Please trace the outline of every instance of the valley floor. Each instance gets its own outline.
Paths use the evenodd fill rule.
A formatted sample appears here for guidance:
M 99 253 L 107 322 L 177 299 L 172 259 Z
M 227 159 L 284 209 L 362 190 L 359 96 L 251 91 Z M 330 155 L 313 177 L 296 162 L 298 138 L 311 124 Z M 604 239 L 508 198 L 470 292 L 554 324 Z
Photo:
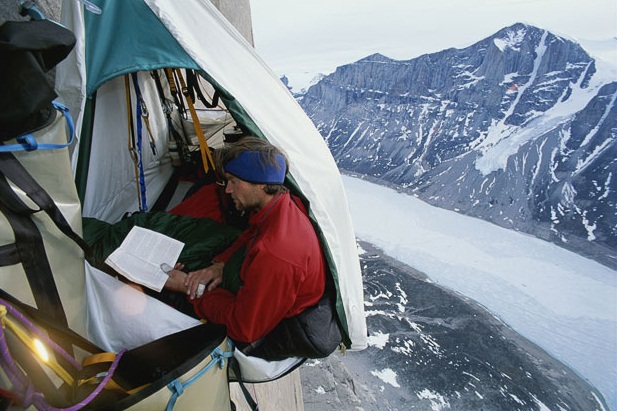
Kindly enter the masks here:
M 301 367 L 305 411 L 341 410 L 487 410 L 606 409 L 598 392 L 572 370 L 508 327 L 477 303 L 431 282 L 426 276 L 383 254 L 380 250 L 366 243 L 361 243 L 365 252 L 361 255 L 370 346 L 361 352 L 335 353 L 326 359 L 309 361 Z
M 359 239 L 382 249 L 384 254 L 425 274 L 431 282 L 480 304 L 497 319 L 569 367 L 601 392 L 610 409 L 617 410 L 617 350 L 617 271 L 548 242 L 474 218 L 431 206 L 412 196 L 355 178 L 343 176 L 354 228 Z M 409 295 L 410 302 L 417 299 L 419 294 Z M 384 328 L 381 333 L 390 332 Z

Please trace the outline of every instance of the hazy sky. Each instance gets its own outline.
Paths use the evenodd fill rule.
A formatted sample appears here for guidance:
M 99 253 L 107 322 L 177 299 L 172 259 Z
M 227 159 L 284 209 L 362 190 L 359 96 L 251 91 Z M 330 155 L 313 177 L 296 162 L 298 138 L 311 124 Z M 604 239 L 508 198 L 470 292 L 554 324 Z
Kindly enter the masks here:
M 617 60 L 617 0 L 611 0 L 405 0 L 251 0 L 255 49 L 277 74 L 287 74 L 292 80 L 321 73 L 328 74 L 338 66 L 353 62 L 373 53 L 378 52 L 394 59 L 407 59 L 453 47 L 460 48 L 468 46 L 518 21 L 547 29 L 555 34 L 594 46 L 589 41 L 613 39 L 610 54 L 603 54 Z M 606 41 L 601 50 L 606 51 Z

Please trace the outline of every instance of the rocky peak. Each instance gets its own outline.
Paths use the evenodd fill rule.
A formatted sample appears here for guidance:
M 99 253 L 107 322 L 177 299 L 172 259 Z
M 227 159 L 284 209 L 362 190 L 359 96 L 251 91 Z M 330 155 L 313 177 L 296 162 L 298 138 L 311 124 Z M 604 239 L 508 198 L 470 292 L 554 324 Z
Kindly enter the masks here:
M 322 133 L 341 169 L 371 176 L 412 191 L 425 200 L 441 207 L 458 210 L 510 228 L 532 233 L 593 256 L 605 254 L 605 250 L 589 251 L 596 246 L 607 247 L 617 256 L 617 192 L 615 188 L 617 137 L 615 80 L 597 73 L 595 61 L 579 44 L 533 26 L 516 23 L 464 49 L 452 48 L 401 62 L 376 53 L 339 68 L 308 89 L 299 102 Z M 611 257 L 607 263 L 617 266 L 617 260 Z

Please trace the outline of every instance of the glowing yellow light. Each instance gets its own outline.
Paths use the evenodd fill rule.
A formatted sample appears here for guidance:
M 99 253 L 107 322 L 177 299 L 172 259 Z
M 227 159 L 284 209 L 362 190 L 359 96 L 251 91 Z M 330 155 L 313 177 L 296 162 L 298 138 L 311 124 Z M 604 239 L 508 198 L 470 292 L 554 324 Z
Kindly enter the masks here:
M 40 340 L 35 338 L 33 341 L 37 354 L 42 361 L 47 362 L 49 361 L 49 355 L 44 345 Z

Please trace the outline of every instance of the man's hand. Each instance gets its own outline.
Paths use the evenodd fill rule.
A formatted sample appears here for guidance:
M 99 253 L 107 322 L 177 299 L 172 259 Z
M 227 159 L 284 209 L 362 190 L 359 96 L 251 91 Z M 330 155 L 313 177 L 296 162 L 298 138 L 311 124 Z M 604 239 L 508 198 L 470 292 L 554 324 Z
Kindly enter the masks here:
M 200 270 L 191 272 L 186 277 L 183 284 L 186 288 L 190 299 L 193 299 L 197 297 L 197 291 L 200 284 L 205 284 L 207 291 L 212 291 L 222 282 L 224 263 L 220 262 L 215 262 L 210 266 Z
M 185 293 L 188 293 L 188 289 L 185 283 L 187 276 L 187 274 L 180 270 L 184 269 L 184 265 L 179 263 L 180 264 L 176 264 L 175 268 L 167 273 L 169 277 L 165 283 L 164 288 L 173 291 Z

